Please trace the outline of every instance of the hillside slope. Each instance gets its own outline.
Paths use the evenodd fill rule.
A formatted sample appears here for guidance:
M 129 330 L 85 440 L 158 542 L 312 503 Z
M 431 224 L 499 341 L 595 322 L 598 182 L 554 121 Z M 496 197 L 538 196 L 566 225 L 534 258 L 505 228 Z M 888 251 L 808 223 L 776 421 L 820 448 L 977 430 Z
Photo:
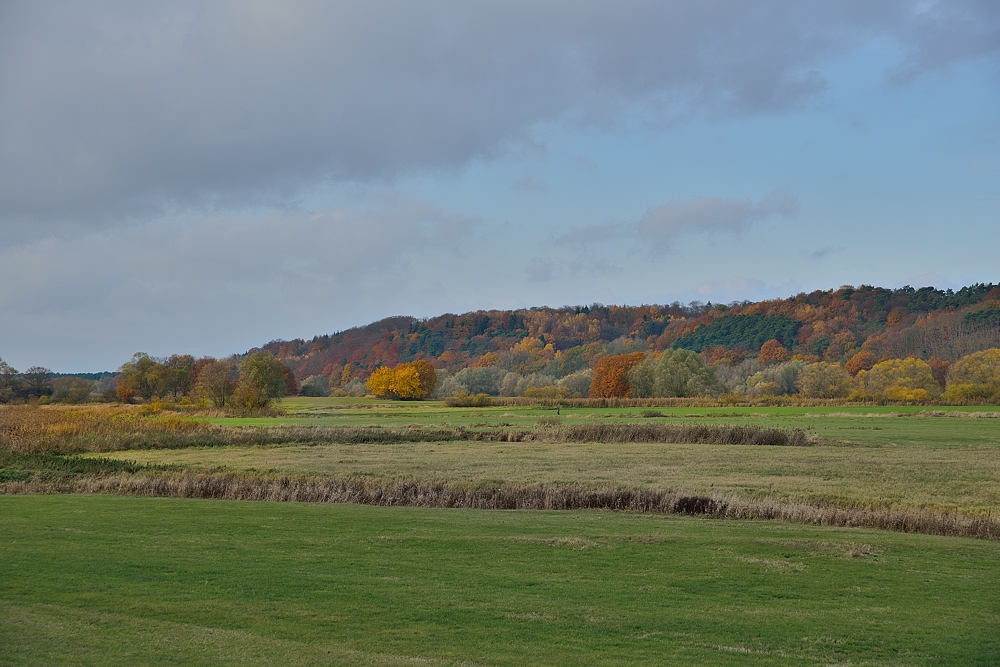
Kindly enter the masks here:
M 976 284 L 957 291 L 907 287 L 890 289 L 869 286 L 849 287 L 754 303 L 620 306 L 546 307 L 508 311 L 489 310 L 430 318 L 396 317 L 310 340 L 274 341 L 264 346 L 293 369 L 300 380 L 313 375 L 325 375 L 335 387 L 355 378 L 366 378 L 376 367 L 423 359 L 450 373 L 471 366 L 501 365 L 517 373 L 543 372 L 558 378 L 591 365 L 601 356 L 636 350 L 661 350 L 676 347 L 699 351 L 707 362 L 735 361 L 757 353 L 763 343 L 775 338 L 792 353 L 808 358 L 844 362 L 861 349 L 871 350 L 877 357 L 935 357 L 949 362 L 976 350 L 1000 346 L 1000 284 Z

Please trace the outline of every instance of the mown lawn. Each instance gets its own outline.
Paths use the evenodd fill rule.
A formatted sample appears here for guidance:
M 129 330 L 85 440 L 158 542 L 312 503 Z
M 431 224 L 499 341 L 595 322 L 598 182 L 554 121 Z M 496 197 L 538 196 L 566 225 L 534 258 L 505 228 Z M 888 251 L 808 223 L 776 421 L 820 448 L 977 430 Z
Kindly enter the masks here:
M 84 496 L 0 496 L 0 665 L 323 664 L 616 665 L 636 664 L 735 665 L 996 665 L 1000 659 L 1000 543 L 873 531 L 600 512 L 501 512 Z

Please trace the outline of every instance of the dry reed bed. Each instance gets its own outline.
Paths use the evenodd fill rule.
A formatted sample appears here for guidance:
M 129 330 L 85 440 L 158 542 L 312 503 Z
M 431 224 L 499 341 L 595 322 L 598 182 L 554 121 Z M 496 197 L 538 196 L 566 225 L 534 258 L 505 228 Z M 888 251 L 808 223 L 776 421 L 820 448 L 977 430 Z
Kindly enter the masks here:
M 624 443 L 643 442 L 768 446 L 805 446 L 813 443 L 804 430 L 798 429 L 765 428 L 753 425 L 708 425 L 704 424 L 680 425 L 657 423 L 590 423 L 561 428 L 558 438 L 571 442 L 620 442 Z
M 166 449 L 211 446 L 245 446 L 318 443 L 358 444 L 386 444 L 453 440 L 586 442 L 644 442 L 795 446 L 812 444 L 803 431 L 749 426 L 703 425 L 678 425 L 658 423 L 598 423 L 558 427 L 540 426 L 533 429 L 484 429 L 407 427 L 403 428 L 310 426 L 236 427 L 215 426 L 202 421 L 166 416 L 143 416 L 135 411 L 108 409 L 67 409 L 10 408 L 0 411 L 0 447 L 22 453 L 62 453 L 101 452 L 137 449 Z
M 347 478 L 319 479 L 283 477 L 248 477 L 226 474 L 165 473 L 156 475 L 128 474 L 88 477 L 56 482 L 9 482 L 0 484 L 0 494 L 63 493 L 104 493 L 137 496 L 283 502 L 349 503 L 382 506 L 511 510 L 564 510 L 595 509 L 698 516 L 726 519 L 781 521 L 813 525 L 868 528 L 936 535 L 1000 539 L 1000 520 L 913 510 L 851 508 L 749 499 L 725 495 L 693 495 L 680 492 L 616 488 L 594 489 L 549 485 L 505 485 L 489 488 L 472 488 L 441 483 L 425 483 L 403 480 L 378 480 Z

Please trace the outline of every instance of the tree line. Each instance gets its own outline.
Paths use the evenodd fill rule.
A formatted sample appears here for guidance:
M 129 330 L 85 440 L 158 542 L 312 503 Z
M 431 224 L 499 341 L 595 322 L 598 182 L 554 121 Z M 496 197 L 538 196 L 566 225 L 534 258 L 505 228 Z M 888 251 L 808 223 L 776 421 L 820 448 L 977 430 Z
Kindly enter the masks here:
M 245 410 L 256 411 L 268 408 L 276 399 L 300 393 L 293 371 L 268 351 L 258 350 L 241 359 L 204 357 L 197 359 L 190 355 L 174 355 L 164 358 L 156 358 L 142 352 L 137 353 L 106 381 L 96 381 L 78 377 L 56 377 L 48 368 L 32 367 L 22 374 L 0 358 L 0 402 L 52 402 L 77 403 L 96 401 L 130 403 L 156 400 L 199 401 L 221 408 L 229 406 Z
M 713 365 L 706 364 L 700 355 L 685 349 L 668 350 L 662 353 L 631 353 L 601 358 L 595 366 L 589 392 L 591 397 L 706 397 L 738 394 L 754 397 L 797 395 L 807 398 L 858 400 L 882 399 L 917 402 L 940 398 L 953 401 L 1000 402 L 1000 347 L 983 350 L 964 356 L 953 364 L 936 359 L 924 360 L 915 357 L 879 359 L 868 351 L 860 351 L 845 364 L 791 355 L 778 340 L 772 339 L 763 345 L 757 358 L 733 364 L 724 361 Z

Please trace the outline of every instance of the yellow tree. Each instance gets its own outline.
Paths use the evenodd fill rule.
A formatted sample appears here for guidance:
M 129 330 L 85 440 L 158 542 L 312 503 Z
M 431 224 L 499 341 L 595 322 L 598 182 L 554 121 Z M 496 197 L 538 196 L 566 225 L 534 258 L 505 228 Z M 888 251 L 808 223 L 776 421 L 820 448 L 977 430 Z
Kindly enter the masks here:
M 366 383 L 366 387 L 371 394 L 380 398 L 387 398 L 392 395 L 392 391 L 391 387 L 394 374 L 392 369 L 385 367 L 378 367 L 372 374 Z
M 992 348 L 970 354 L 962 358 L 951 367 L 946 397 L 953 400 L 974 399 L 989 399 L 995 397 L 1000 397 L 1000 349 Z
M 911 357 L 906 359 L 890 359 L 877 363 L 869 371 L 860 371 L 857 376 L 859 384 L 866 392 L 893 400 L 919 401 L 940 395 L 940 385 L 934 377 L 932 367 L 925 361 Z
M 434 366 L 425 360 L 417 360 L 410 364 L 417 372 L 420 378 L 420 382 L 423 392 L 423 397 L 432 394 L 436 387 L 437 383 L 437 374 Z
M 432 393 L 436 385 L 436 371 L 428 361 L 420 360 L 413 362 L 402 364 L 394 368 L 380 367 L 370 376 L 366 386 L 373 395 L 380 398 L 403 399 L 421 399 Z
M 392 395 L 397 398 L 404 399 L 417 399 L 422 398 L 425 394 L 421 381 L 420 375 L 417 369 L 411 364 L 404 364 L 392 370 L 392 375 L 389 386 Z

